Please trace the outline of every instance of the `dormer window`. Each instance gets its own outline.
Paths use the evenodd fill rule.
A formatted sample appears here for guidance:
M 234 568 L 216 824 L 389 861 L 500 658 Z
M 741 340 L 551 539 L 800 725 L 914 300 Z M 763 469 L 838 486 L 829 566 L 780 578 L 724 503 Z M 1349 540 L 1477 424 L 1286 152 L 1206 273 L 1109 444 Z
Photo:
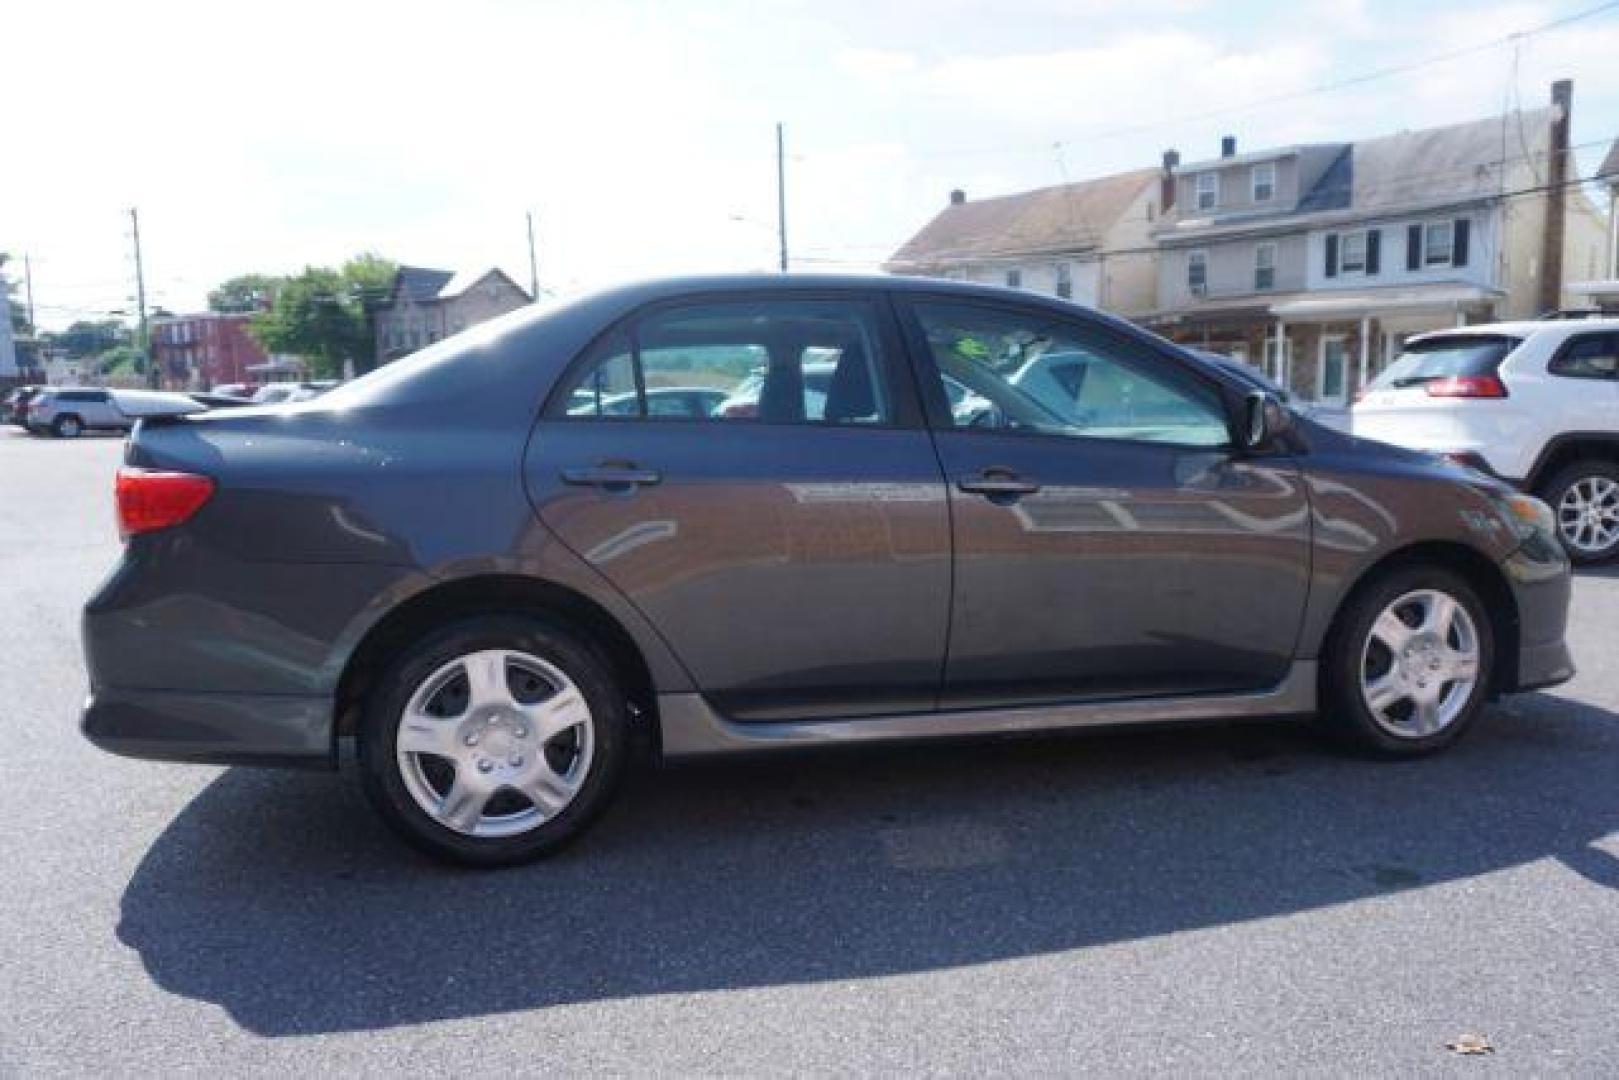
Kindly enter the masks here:
M 1196 206 L 1198 210 L 1211 210 L 1215 208 L 1218 202 L 1218 174 L 1212 171 L 1198 174 L 1196 178 Z
M 1270 202 L 1275 197 L 1276 170 L 1274 162 L 1255 164 L 1251 170 L 1251 196 L 1254 203 Z

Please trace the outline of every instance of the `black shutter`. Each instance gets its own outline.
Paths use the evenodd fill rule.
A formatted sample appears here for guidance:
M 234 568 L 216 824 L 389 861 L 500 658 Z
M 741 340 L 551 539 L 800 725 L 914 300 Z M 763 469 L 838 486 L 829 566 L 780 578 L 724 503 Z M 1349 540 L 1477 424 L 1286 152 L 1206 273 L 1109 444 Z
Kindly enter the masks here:
M 1420 269 L 1422 262 L 1422 251 L 1423 227 L 1419 224 L 1408 226 L 1406 261 L 1407 269 L 1413 271 Z
M 1328 234 L 1326 238 L 1324 275 L 1329 278 L 1336 277 L 1338 270 L 1338 256 L 1339 238 L 1337 234 Z
M 1453 230 L 1453 253 L 1452 262 L 1454 267 L 1465 267 L 1468 261 L 1469 247 L 1470 219 L 1460 218 L 1455 220 Z
M 1378 274 L 1380 267 L 1380 229 L 1368 230 L 1366 242 L 1366 274 L 1371 275 Z

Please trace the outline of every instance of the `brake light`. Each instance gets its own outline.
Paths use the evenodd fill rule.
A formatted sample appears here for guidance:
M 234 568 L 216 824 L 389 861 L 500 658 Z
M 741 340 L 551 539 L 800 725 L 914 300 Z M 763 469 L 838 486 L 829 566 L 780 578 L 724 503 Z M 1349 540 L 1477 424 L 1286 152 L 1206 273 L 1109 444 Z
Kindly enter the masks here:
M 118 470 L 115 486 L 119 530 L 122 538 L 176 526 L 188 520 L 210 499 L 215 489 L 214 481 L 209 477 L 188 473 L 127 468 Z
M 1451 398 L 1475 398 L 1494 399 L 1505 398 L 1509 395 L 1506 387 L 1496 375 L 1460 375 L 1431 380 L 1425 383 L 1426 392 L 1430 397 Z

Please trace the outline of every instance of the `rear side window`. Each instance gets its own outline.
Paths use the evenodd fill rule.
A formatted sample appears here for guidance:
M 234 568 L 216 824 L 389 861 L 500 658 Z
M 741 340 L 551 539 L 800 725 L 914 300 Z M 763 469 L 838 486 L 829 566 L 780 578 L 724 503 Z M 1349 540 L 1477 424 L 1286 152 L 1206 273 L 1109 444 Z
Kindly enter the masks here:
M 768 300 L 707 303 L 664 310 L 645 316 L 597 345 L 551 410 L 568 417 L 872 425 L 894 421 L 874 318 L 865 302 Z
M 1564 344 L 1548 366 L 1550 374 L 1564 377 L 1592 379 L 1613 379 L 1619 371 L 1619 335 L 1608 333 L 1578 335 Z
M 1459 376 L 1482 376 L 1495 374 L 1502 360 L 1521 343 L 1520 339 L 1504 335 L 1459 335 L 1411 342 L 1393 362 L 1372 382 L 1370 389 L 1388 389 L 1419 385 L 1430 381 Z
M 81 403 L 104 402 L 108 399 L 105 391 L 66 391 L 57 393 L 55 396 L 58 401 L 65 402 L 76 402 Z

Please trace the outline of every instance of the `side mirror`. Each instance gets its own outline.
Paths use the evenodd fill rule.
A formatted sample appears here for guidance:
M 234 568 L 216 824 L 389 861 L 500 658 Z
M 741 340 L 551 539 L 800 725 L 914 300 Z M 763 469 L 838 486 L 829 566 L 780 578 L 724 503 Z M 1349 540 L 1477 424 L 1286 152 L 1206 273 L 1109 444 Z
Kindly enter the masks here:
M 1242 432 L 1244 450 L 1258 450 L 1273 442 L 1292 428 L 1292 414 L 1274 395 L 1266 391 L 1256 391 L 1246 396 Z

